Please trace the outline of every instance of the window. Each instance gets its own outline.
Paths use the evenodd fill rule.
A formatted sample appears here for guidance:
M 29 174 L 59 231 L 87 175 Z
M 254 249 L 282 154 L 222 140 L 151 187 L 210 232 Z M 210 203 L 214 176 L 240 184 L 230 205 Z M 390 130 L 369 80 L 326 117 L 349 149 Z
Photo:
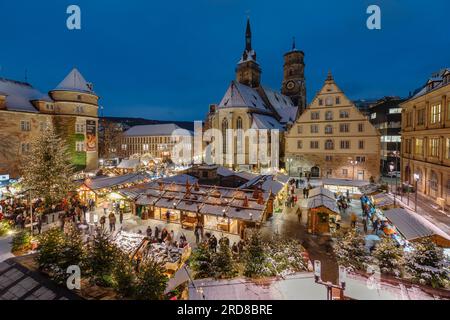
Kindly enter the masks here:
M 349 112 L 345 110 L 341 110 L 340 113 L 340 117 L 341 119 L 348 118 L 349 118 Z
M 323 101 L 324 100 L 320 99 L 318 101 L 319 106 L 322 106 L 323 105 Z
M 327 97 L 325 102 L 326 106 L 332 106 L 333 104 L 333 98 L 331 97 Z
M 448 99 L 447 104 L 447 120 L 450 120 L 450 99 Z
M 364 132 L 364 124 L 363 123 L 359 123 L 358 126 L 358 132 Z
M 76 150 L 77 152 L 81 152 L 85 151 L 85 145 L 84 141 L 77 141 L 76 144 Z
M 30 121 L 27 121 L 23 120 L 20 122 L 21 130 L 22 131 L 31 131 L 31 125 Z
M 431 106 L 430 119 L 431 124 L 433 124 L 440 123 L 441 119 L 441 104 L 439 103 Z
M 75 111 L 77 113 L 84 113 L 84 109 L 83 106 L 76 106 Z
M 336 97 L 336 104 L 339 105 L 340 103 L 340 97 Z
M 316 111 L 317 112 L 311 112 L 311 120 L 319 120 L 320 118 L 320 113 Z
M 84 134 L 85 132 L 85 125 L 83 124 L 76 124 L 76 128 L 75 129 L 76 133 L 80 133 Z
M 389 114 L 401 114 L 402 110 L 401 108 L 390 108 L 389 110 Z
M 333 127 L 331 125 L 327 125 L 325 128 L 325 134 L 332 134 L 333 132 Z
M 450 138 L 447 138 L 446 141 L 446 149 L 445 156 L 446 154 L 446 159 L 450 159 Z
M 318 125 L 311 125 L 311 133 L 317 133 L 319 132 L 319 128 Z
M 125 151 L 126 149 L 127 151 L 127 144 L 122 144 L 121 147 L 121 149 Z
M 44 131 L 47 127 L 48 126 L 48 122 L 41 121 L 40 124 L 40 131 Z
M 429 143 L 429 148 L 430 156 L 438 158 L 439 156 L 439 138 L 430 138 Z
M 364 149 L 365 145 L 365 141 L 363 140 L 359 140 L 358 143 L 358 148 L 360 149 Z
M 227 154 L 227 134 L 226 134 L 228 127 L 228 123 L 227 119 L 223 119 L 222 124 L 222 147 L 223 147 L 222 151 L 224 155 Z M 257 139 L 257 137 L 254 138 Z
M 404 149 L 406 154 L 411 154 L 411 141 L 413 140 L 409 139 L 406 139 L 405 141 L 405 145 Z
M 297 143 L 297 147 L 298 149 L 302 149 L 303 146 L 302 141 L 303 140 L 298 140 Z
M 46 104 L 46 109 L 49 111 L 53 111 L 54 110 L 54 106 L 51 104 Z
M 331 111 L 327 111 L 325 114 L 325 120 L 331 121 L 332 119 L 333 121 L 333 112 Z
M 21 150 L 22 154 L 26 154 L 29 153 L 30 149 L 30 144 L 28 143 L 22 143 L 21 146 Z
M 400 143 L 401 141 L 401 136 L 381 136 L 381 142 L 395 142 Z
M 328 150 L 333 150 L 334 148 L 334 144 L 333 140 L 326 140 L 325 143 L 325 149 Z
M 143 151 L 148 151 L 149 149 L 149 145 L 147 144 L 143 144 L 142 147 Z
M 348 169 L 342 169 L 342 174 L 344 177 L 348 177 Z
M 341 150 L 342 149 L 350 149 L 350 141 L 348 140 L 342 140 L 340 143 Z
M 325 161 L 329 162 L 333 161 L 333 157 L 330 155 L 326 155 L 325 157 Z
M 365 156 L 356 156 L 356 161 L 359 163 L 364 163 L 366 159 Z
M 347 123 L 343 124 L 340 124 L 340 131 L 341 133 L 345 133 L 349 132 L 349 124 Z
M 438 189 L 438 177 L 435 171 L 431 171 L 430 186 L 431 189 L 435 191 L 439 190 Z
M 303 130 L 302 131 L 302 127 L 300 124 L 297 128 L 297 133 L 300 134 L 301 134 Z
M 319 142 L 317 141 L 310 141 L 310 148 L 313 149 L 318 149 L 319 147 Z
M 406 112 L 406 127 L 408 127 L 412 126 L 412 117 L 413 113 L 410 111 L 408 112 Z
M 423 155 L 423 139 L 415 139 L 415 154 L 418 155 Z
M 417 111 L 417 125 L 424 125 L 425 123 L 425 109 L 422 108 Z
M 372 113 L 370 116 L 372 120 L 377 118 L 377 114 L 376 113 Z
M 243 128 L 243 124 L 242 119 L 241 117 L 238 117 L 236 121 L 236 127 L 237 129 L 241 129 Z

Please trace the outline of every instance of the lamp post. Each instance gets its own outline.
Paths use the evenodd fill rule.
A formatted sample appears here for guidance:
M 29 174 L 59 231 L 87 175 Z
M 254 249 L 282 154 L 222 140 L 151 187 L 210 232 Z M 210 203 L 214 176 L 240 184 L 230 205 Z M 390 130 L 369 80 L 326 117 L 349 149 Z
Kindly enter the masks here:
M 391 177 L 393 177 L 394 167 L 395 166 L 391 163 L 389 166 L 389 169 L 391 173 Z M 394 207 L 396 204 L 396 197 L 397 185 L 396 188 L 394 192 L 393 191 L 394 195 Z M 395 178 L 397 182 L 397 178 L 395 174 Z M 392 185 L 391 187 L 391 192 L 392 190 Z
M 349 161 L 353 168 L 352 176 L 352 180 L 355 180 L 354 175 L 355 171 L 355 167 L 358 163 L 359 162 L 355 160 L 351 160 Z
M 326 286 L 327 290 L 327 300 L 332 300 L 332 288 L 339 289 L 341 293 L 341 299 L 343 299 L 344 295 L 343 293 L 345 289 L 346 285 L 346 281 L 347 271 L 345 267 L 341 266 L 339 266 L 339 285 L 336 285 L 330 282 L 324 282 L 321 278 L 321 263 L 319 260 L 315 260 L 314 263 L 314 269 L 315 283 L 320 284 Z
M 418 182 L 420 179 L 420 175 L 416 173 L 414 174 L 415 186 L 415 212 L 417 212 L 417 198 L 418 192 L 417 188 L 418 186 Z

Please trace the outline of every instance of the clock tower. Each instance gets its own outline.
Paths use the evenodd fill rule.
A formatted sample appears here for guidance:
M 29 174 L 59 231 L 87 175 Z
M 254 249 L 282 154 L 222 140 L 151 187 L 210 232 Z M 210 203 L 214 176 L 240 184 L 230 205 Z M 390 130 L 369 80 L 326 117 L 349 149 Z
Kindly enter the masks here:
M 285 95 L 291 98 L 295 106 L 298 106 L 298 113 L 297 117 L 301 114 L 306 107 L 306 89 L 304 73 L 305 66 L 304 59 L 304 52 L 296 49 L 295 44 L 295 39 L 293 39 L 292 50 L 288 52 L 284 55 L 284 73 L 281 92 Z
M 245 49 L 239 62 L 236 68 L 236 79 L 238 82 L 253 88 L 256 88 L 260 86 L 261 70 L 260 66 L 256 61 L 256 52 L 252 48 L 251 39 L 251 35 L 250 20 L 247 18 L 247 22 L 245 38 Z

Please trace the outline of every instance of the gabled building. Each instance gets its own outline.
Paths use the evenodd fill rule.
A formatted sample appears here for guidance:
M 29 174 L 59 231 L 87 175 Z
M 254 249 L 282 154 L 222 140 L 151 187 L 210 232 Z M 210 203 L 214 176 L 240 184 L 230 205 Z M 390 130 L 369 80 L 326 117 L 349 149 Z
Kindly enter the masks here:
M 0 173 L 15 177 L 19 177 L 22 156 L 30 151 L 32 140 L 48 125 L 54 126 L 58 134 L 66 140 L 69 152 L 76 168 L 89 170 L 96 169 L 98 165 L 98 143 L 97 139 L 98 127 L 98 97 L 93 90 L 92 84 L 88 83 L 77 69 L 73 69 L 56 88 L 45 94 L 36 89 L 29 83 L 0 78 Z
M 284 55 L 284 74 L 281 94 L 261 84 L 261 68 L 257 61 L 256 53 L 252 46 L 250 22 L 248 19 L 245 37 L 245 48 L 236 68 L 236 79 L 231 82 L 224 96 L 218 105 L 211 105 L 205 126 L 206 130 L 211 128 L 219 130 L 222 134 L 224 155 L 228 147 L 233 148 L 233 168 L 247 170 L 263 168 L 260 164 L 249 165 L 249 141 L 246 137 L 244 150 L 239 150 L 239 154 L 245 154 L 245 164 L 241 165 L 237 162 L 238 147 L 236 142 L 231 146 L 227 146 L 226 129 L 234 129 L 234 140 L 238 138 L 235 130 L 242 129 L 245 133 L 248 129 L 265 130 L 276 129 L 280 131 L 279 157 L 282 161 L 284 149 L 284 133 L 289 126 L 293 124 L 306 105 L 306 94 L 304 72 L 304 53 L 296 48 L 293 42 L 292 50 Z M 270 149 L 270 136 L 269 139 L 269 151 Z
M 287 169 L 292 176 L 310 176 L 314 178 L 330 178 L 360 180 L 368 181 L 379 178 L 380 154 L 380 133 L 347 97 L 334 81 L 333 77 L 330 72 L 322 88 L 315 97 L 309 106 L 302 114 L 291 128 L 286 136 L 286 149 Z

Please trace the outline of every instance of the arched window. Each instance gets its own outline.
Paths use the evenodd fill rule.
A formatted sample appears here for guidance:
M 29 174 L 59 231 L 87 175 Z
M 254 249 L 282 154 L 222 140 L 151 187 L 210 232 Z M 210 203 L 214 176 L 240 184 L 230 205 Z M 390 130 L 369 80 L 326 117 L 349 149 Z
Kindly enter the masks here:
M 237 151 L 240 155 L 242 152 L 244 143 L 243 138 L 243 131 L 242 133 L 243 125 L 243 121 L 241 117 L 239 116 L 236 121 L 237 136 L 236 147 L 237 145 Z
M 439 190 L 438 189 L 438 177 L 435 171 L 431 171 L 430 184 L 430 188 L 435 191 Z
M 333 127 L 331 125 L 327 125 L 325 128 L 325 134 L 332 134 L 333 132 Z
M 334 144 L 333 140 L 326 140 L 325 145 L 325 149 L 328 150 L 333 150 L 334 148 Z
M 228 123 L 227 119 L 223 119 L 222 124 L 222 137 L 223 151 L 223 155 L 226 155 L 227 145 L 227 135 Z
M 236 121 L 236 129 L 240 129 L 244 128 L 242 126 L 242 118 L 239 116 Z

